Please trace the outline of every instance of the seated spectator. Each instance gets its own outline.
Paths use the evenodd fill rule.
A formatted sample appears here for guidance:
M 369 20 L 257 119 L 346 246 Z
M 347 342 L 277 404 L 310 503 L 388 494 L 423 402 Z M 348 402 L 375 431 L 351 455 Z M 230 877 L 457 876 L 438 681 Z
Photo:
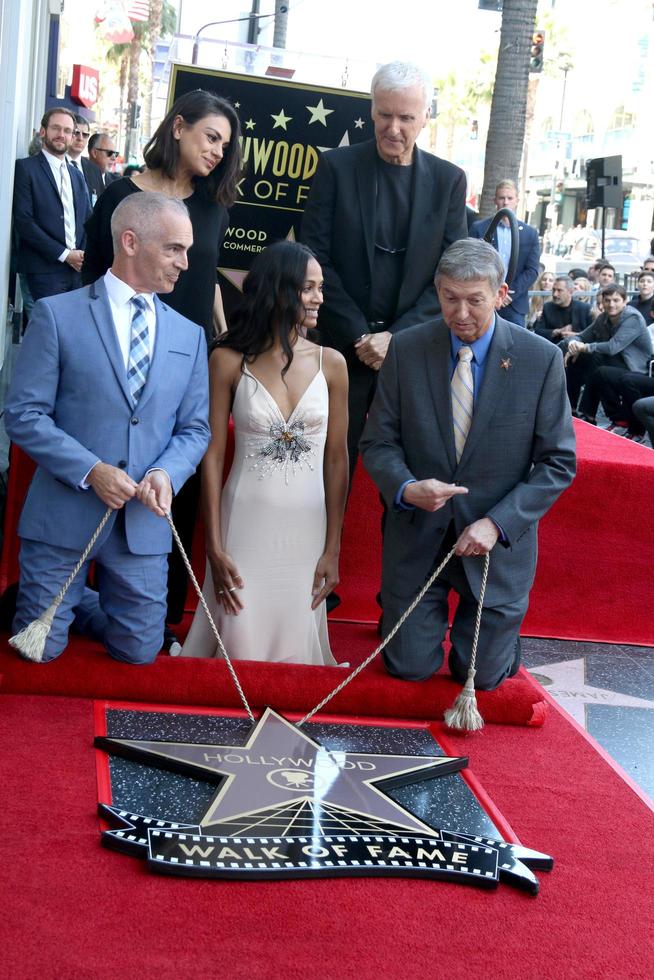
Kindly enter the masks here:
M 584 276 L 579 276 L 574 279 L 574 287 L 575 293 L 583 294 L 573 297 L 589 305 L 590 301 L 590 295 L 582 295 L 585 294 L 591 294 L 592 288 L 590 280 Z
M 573 412 L 579 407 L 578 417 L 596 425 L 596 414 L 602 395 L 606 414 L 614 421 L 619 415 L 619 402 L 611 398 L 617 374 L 628 372 L 646 374 L 652 354 L 652 342 L 643 318 L 637 310 L 627 306 L 626 291 L 621 285 L 611 284 L 601 289 L 600 296 L 604 310 L 581 334 L 561 342 L 566 352 L 566 370 L 568 394 Z M 584 389 L 580 402 L 579 397 L 582 385 Z M 606 384 L 607 378 L 612 386 Z
M 642 271 L 654 272 L 654 255 L 650 255 L 645 259 L 642 267 Z
M 641 314 L 654 339 L 654 272 L 642 271 L 638 276 L 637 280 L 638 296 L 630 301 L 628 305 L 638 310 Z
M 557 344 L 561 339 L 570 337 L 583 331 L 590 324 L 590 309 L 588 305 L 573 297 L 575 287 L 573 281 L 568 276 L 557 276 L 552 287 L 552 300 L 545 303 L 541 317 L 535 323 L 534 330 L 537 334 Z
M 530 299 L 530 303 L 527 324 L 531 329 L 541 315 L 546 301 L 546 297 L 534 295 Z M 545 270 L 543 270 L 532 289 L 536 292 L 551 292 L 555 277 L 553 272 Z
M 654 396 L 643 398 L 634 403 L 633 408 L 634 415 L 636 416 L 642 426 L 646 429 L 652 448 L 654 448 Z M 642 441 L 635 435 L 636 441 Z
M 610 397 L 619 404 L 619 418 L 615 421 L 626 428 L 626 432 L 622 434 L 635 441 L 642 441 L 646 429 L 654 448 L 654 378 L 646 374 L 634 372 L 623 372 L 607 380 L 607 386 L 610 390 Z M 613 424 L 608 428 L 615 429 L 617 425 Z

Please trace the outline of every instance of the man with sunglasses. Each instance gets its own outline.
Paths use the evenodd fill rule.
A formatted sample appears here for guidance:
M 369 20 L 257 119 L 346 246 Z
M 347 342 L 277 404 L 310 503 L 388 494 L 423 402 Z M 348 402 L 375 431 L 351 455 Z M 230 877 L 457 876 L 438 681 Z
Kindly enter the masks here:
M 94 166 L 86 175 L 87 183 L 93 204 L 111 181 L 116 179 L 118 175 L 112 173 L 109 168 L 118 155 L 113 141 L 109 134 L 99 131 L 91 136 L 88 143 L 89 159 Z

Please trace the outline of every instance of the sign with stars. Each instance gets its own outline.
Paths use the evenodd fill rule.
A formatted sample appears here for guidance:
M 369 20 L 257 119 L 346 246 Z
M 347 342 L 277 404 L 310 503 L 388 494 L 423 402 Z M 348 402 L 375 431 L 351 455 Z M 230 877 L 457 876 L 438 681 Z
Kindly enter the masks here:
M 319 87 L 294 82 L 231 73 L 177 64 L 172 67 L 169 94 L 169 108 L 178 96 L 198 88 L 212 90 L 231 101 L 240 116 L 245 173 L 239 185 L 237 202 L 230 211 L 230 220 L 219 258 L 219 279 L 227 312 L 235 305 L 253 257 L 274 241 L 299 239 L 302 214 L 320 154 L 328 149 L 373 139 L 369 94 Z
M 490 887 L 503 879 L 535 893 L 539 885 L 530 867 L 551 868 L 549 856 L 484 835 L 433 828 L 386 791 L 457 772 L 467 765 L 467 758 L 437 755 L 360 752 L 327 747 L 268 707 L 242 743 L 221 744 L 99 736 L 95 746 L 111 754 L 219 785 L 204 807 L 199 823 L 157 819 L 103 803 L 99 811 L 116 829 L 105 831 L 103 841 L 107 846 L 145 857 L 153 870 L 174 874 L 229 878 L 277 878 L 346 875 L 393 875 L 442 878 Z

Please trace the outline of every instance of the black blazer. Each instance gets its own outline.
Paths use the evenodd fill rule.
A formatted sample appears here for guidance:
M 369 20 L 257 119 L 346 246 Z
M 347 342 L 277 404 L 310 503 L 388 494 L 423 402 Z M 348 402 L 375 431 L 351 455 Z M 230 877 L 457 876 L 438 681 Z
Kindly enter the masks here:
M 18 272 L 39 274 L 52 272 L 60 254 L 66 249 L 63 208 L 58 188 L 48 162 L 40 152 L 37 156 L 16 160 L 15 170 L 13 214 L 15 228 L 19 235 L 18 258 Z M 67 163 L 72 188 L 76 222 L 76 248 L 84 249 L 86 240 L 84 225 L 91 212 L 90 203 L 83 178 L 79 171 Z
M 81 157 L 82 166 L 91 201 L 93 205 L 97 199 L 111 182 L 119 178 L 120 175 L 107 172 L 105 177 L 106 183 L 103 179 L 102 171 L 94 162 L 87 158 Z M 92 196 L 95 195 L 95 200 Z
M 324 302 L 319 315 L 319 325 L 327 342 L 343 351 L 368 330 L 376 221 L 376 145 L 373 141 L 331 150 L 321 155 L 304 213 L 300 237 L 315 253 L 322 267 L 325 280 Z M 402 284 L 399 295 L 395 322 L 388 327 L 393 333 L 437 316 L 439 308 L 433 280 L 436 267 L 443 251 L 452 243 L 467 236 L 465 205 L 466 180 L 464 172 L 454 165 L 417 148 L 414 152 L 411 217 Z

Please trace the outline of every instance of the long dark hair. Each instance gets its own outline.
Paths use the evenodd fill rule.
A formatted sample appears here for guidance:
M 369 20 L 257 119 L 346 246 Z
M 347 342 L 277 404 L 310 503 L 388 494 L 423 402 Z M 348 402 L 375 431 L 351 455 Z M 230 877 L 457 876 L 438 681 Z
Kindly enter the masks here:
M 145 147 L 143 155 L 146 164 L 150 170 L 160 170 L 171 179 L 175 177 L 179 156 L 179 145 L 173 134 L 173 125 L 176 117 L 181 116 L 189 126 L 210 115 L 220 115 L 227 119 L 231 127 L 231 140 L 222 160 L 207 177 L 199 176 L 193 178 L 194 187 L 209 199 L 230 208 L 236 199 L 237 185 L 242 169 L 241 133 L 239 117 L 230 102 L 213 92 L 197 89 L 179 97 L 161 123 Z
M 240 305 L 231 317 L 228 331 L 217 339 L 214 346 L 224 346 L 241 353 L 245 362 L 251 362 L 257 355 L 271 349 L 278 334 L 286 360 L 281 376 L 287 372 L 293 359 L 293 349 L 291 341 L 296 327 L 303 318 L 304 310 L 300 296 L 306 278 L 308 261 L 316 256 L 303 244 L 284 240 L 270 245 L 254 259 L 243 286 L 243 297 Z

